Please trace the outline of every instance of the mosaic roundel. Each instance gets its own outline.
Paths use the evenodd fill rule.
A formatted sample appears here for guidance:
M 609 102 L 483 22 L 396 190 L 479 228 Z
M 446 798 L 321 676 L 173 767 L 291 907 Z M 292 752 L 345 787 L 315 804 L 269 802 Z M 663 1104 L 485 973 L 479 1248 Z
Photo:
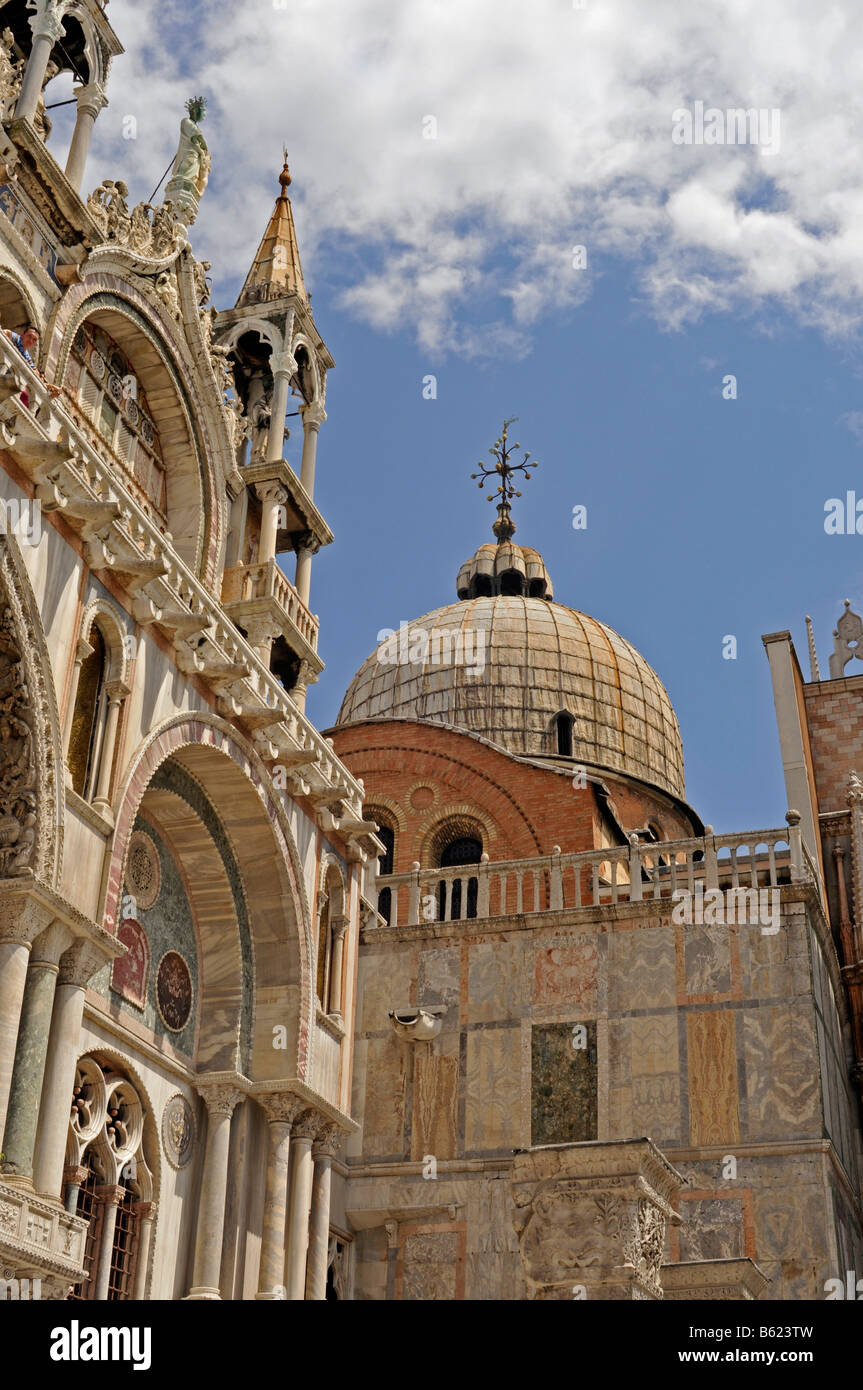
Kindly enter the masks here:
M 166 1102 L 162 1118 L 162 1136 L 163 1148 L 170 1163 L 176 1168 L 184 1168 L 191 1158 L 195 1135 L 195 1126 L 194 1113 L 186 1098 L 178 1092 Z
M 155 843 L 149 835 L 137 829 L 131 836 L 126 868 L 126 884 L 135 898 L 138 909 L 147 909 L 153 906 L 158 898 L 161 886 L 161 871 L 158 852 Z
M 160 961 L 156 981 L 156 1001 L 162 1021 L 170 1031 L 179 1032 L 185 1027 L 191 1014 L 193 994 L 192 978 L 187 962 L 177 951 L 167 951 Z

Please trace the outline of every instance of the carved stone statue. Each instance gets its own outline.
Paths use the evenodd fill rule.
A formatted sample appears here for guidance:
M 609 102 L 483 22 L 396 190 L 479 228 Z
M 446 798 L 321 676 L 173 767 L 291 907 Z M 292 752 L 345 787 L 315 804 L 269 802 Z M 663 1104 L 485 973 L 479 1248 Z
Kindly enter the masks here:
M 87 208 L 98 227 L 105 242 L 126 243 L 129 237 L 132 220 L 126 200 L 129 192 L 127 185 L 121 180 L 107 179 L 87 197 Z
M 272 410 L 272 388 L 256 400 L 250 411 L 250 429 L 249 434 L 251 445 L 250 456 L 251 460 L 260 460 L 264 458 L 266 453 Z
M 207 105 L 202 97 L 190 98 L 186 105 L 187 115 L 181 122 L 179 144 L 172 171 L 172 175 L 166 189 L 166 201 L 175 207 L 178 215 L 189 225 L 193 223 L 197 214 L 199 201 L 207 185 L 211 162 L 210 154 L 199 124 L 204 118 Z

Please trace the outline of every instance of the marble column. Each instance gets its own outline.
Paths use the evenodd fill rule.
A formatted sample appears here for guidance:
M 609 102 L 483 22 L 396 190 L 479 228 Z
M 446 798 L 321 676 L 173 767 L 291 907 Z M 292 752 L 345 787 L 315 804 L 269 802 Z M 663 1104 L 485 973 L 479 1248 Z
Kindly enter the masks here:
M 86 1182 L 89 1169 L 84 1165 L 74 1165 L 65 1168 L 63 1173 L 64 1193 L 64 1207 L 72 1215 L 76 1214 L 79 1194 L 81 1186 Z
M 303 1301 L 305 1292 L 306 1264 L 309 1236 L 309 1220 L 313 1180 L 312 1145 L 320 1124 L 320 1117 L 313 1111 L 308 1111 L 295 1123 L 291 1138 L 290 1161 L 290 1192 L 288 1234 L 288 1246 L 285 1269 L 285 1284 L 288 1300 Z
M 295 587 L 302 602 L 308 609 L 310 597 L 310 583 L 312 558 L 319 548 L 319 541 L 310 533 L 305 533 L 299 540 L 297 548 L 297 555 L 295 579 Z
M 67 179 L 75 191 L 80 191 L 94 127 L 98 114 L 107 104 L 107 99 L 100 85 L 95 81 L 75 89 L 74 94 L 77 99 L 77 117 L 65 171 Z
M 34 37 L 15 111 L 15 118 L 24 118 L 32 122 L 41 96 L 51 52 L 57 40 L 64 36 L 62 18 L 70 0 L 36 0 L 34 7 L 37 12 L 28 20 Z
M 0 900 L 0 1142 L 4 1132 L 23 1000 L 32 941 L 51 924 L 52 915 L 49 909 L 22 893 Z
M 136 1259 L 131 1297 L 133 1301 L 144 1301 L 154 1221 L 157 1213 L 157 1204 L 151 1201 L 142 1201 L 135 1204 L 135 1213 L 138 1219 L 138 1235 Z
M 218 1300 L 220 1296 L 219 1282 L 227 1189 L 231 1117 L 236 1106 L 243 1098 L 243 1091 L 229 1084 L 201 1084 L 198 1089 L 206 1104 L 208 1113 L 208 1130 L 198 1211 L 193 1280 L 188 1298 L 198 1300 Z
M 272 1095 L 257 1097 L 268 1118 L 268 1146 L 263 1224 L 258 1291 L 256 1297 L 259 1301 L 285 1297 L 284 1278 L 290 1143 L 292 1124 L 303 1106 L 296 1097 Z
M 279 515 L 279 508 L 284 507 L 288 495 L 284 488 L 276 482 L 268 482 L 256 484 L 256 494 L 261 502 L 261 524 L 258 547 L 257 563 L 262 566 L 275 558 Z
M 93 800 L 93 808 L 107 820 L 113 823 L 113 814 L 110 802 L 111 780 L 121 704 L 131 691 L 123 681 L 115 680 L 107 683 L 105 688 L 108 699 L 108 705 L 103 742 L 99 757 L 99 768 L 96 794 Z
M 283 458 L 285 422 L 290 391 L 290 381 L 296 370 L 296 362 L 288 352 L 273 357 L 271 364 L 274 382 L 271 414 L 266 457 L 267 462 L 279 461 Z
M 24 991 L 5 1130 L 2 1169 L 7 1176 L 31 1181 L 50 1026 L 60 957 L 71 942 L 71 933 L 56 921 L 34 940 Z
M 42 1102 L 34 1165 L 34 1183 L 37 1193 L 54 1198 L 61 1196 L 70 1111 L 87 983 L 106 962 L 107 956 L 89 941 L 81 939 L 74 942 L 60 959 L 48 1045 L 48 1051 L 42 1090 Z
M 320 426 L 326 419 L 326 415 L 321 405 L 316 402 L 304 408 L 302 412 L 304 435 L 301 469 L 301 484 L 312 501 L 313 499 L 315 478 L 317 441 Z
M 337 1151 L 340 1138 L 336 1125 L 325 1125 L 321 1131 L 312 1149 L 314 1169 L 313 1177 L 306 1286 L 306 1300 L 319 1301 L 326 1299 L 326 1290 L 329 1246 L 329 1225 L 331 1190 L 331 1165 Z
M 342 1015 L 343 993 L 342 983 L 343 967 L 344 943 L 347 924 L 347 918 L 343 916 L 331 918 L 330 924 L 333 946 L 330 979 L 330 986 L 329 1013 L 337 1017 L 339 1022 L 343 1021 Z
M 125 1188 L 116 1184 L 96 1188 L 96 1198 L 102 1207 L 102 1223 L 93 1296 L 95 1301 L 107 1301 L 111 1268 L 111 1259 L 118 1207 L 125 1194 Z
M 68 765 L 70 741 L 82 666 L 85 659 L 95 651 L 93 647 L 85 638 L 81 637 L 76 644 L 75 659 L 65 713 L 64 722 L 64 744 L 66 763 L 65 776 L 67 786 L 72 787 L 72 773 Z

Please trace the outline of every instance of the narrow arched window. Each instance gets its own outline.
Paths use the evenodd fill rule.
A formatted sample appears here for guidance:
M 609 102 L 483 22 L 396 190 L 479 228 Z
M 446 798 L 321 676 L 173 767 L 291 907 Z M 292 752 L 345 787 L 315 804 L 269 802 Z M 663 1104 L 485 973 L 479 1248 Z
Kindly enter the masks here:
M 573 757 L 573 742 L 574 718 L 568 712 L 562 712 L 555 717 L 555 725 L 557 752 L 560 756 Z
M 472 876 L 467 883 L 466 901 L 462 912 L 462 882 L 459 878 L 452 882 L 448 909 L 446 895 L 447 884 L 443 880 L 439 886 L 439 920 L 458 920 L 463 917 L 475 918 L 477 914 L 478 880 Z M 461 835 L 449 841 L 441 853 L 439 867 L 448 868 L 479 863 L 483 852 L 482 841 L 473 836 Z
M 85 799 L 91 798 L 95 789 L 102 732 L 102 717 L 105 700 L 105 686 L 107 667 L 107 653 L 103 635 L 94 623 L 87 640 L 92 650 L 81 663 L 68 749 L 68 764 L 74 790 Z
M 508 570 L 503 573 L 500 582 L 500 593 L 504 596 L 522 596 L 524 592 L 524 577 L 516 570 Z
M 324 896 L 323 904 L 319 919 L 316 977 L 316 990 L 318 1001 L 322 1010 L 328 1013 L 329 983 L 331 955 L 330 904 L 328 896 Z
M 378 825 L 377 836 L 384 846 L 384 853 L 378 856 L 378 876 L 390 875 L 394 872 L 395 854 L 395 830 L 386 820 L 378 809 L 373 807 L 366 807 L 364 813 L 367 819 L 373 821 Z M 391 921 L 392 901 L 392 894 L 389 886 L 379 890 L 377 910 L 387 923 Z

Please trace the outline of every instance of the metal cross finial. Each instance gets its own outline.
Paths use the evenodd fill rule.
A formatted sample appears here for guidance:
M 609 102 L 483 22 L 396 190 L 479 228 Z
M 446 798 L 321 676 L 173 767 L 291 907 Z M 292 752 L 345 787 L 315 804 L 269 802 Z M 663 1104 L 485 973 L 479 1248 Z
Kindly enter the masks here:
M 522 473 L 526 481 L 530 479 L 530 470 L 538 467 L 538 460 L 531 461 L 529 452 L 525 451 L 523 461 L 514 464 L 510 460 L 513 452 L 521 449 L 520 443 L 508 444 L 508 429 L 519 417 L 512 417 L 504 421 L 502 433 L 489 451 L 496 462 L 492 468 L 480 461 L 478 465 L 480 472 L 471 475 L 472 479 L 479 479 L 478 486 L 481 490 L 487 478 L 498 477 L 500 481 L 498 488 L 488 497 L 489 502 L 500 498 L 497 508 L 498 518 L 492 527 L 499 544 L 510 539 L 516 530 L 511 514 L 510 504 L 513 498 L 521 496 L 521 492 L 514 488 L 514 474 Z

